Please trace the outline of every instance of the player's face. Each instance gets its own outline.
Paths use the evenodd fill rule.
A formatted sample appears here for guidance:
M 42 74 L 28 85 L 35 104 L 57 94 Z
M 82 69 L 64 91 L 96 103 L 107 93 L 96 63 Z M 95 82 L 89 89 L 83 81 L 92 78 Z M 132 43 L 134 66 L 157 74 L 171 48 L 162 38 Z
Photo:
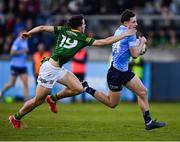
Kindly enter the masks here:
M 84 19 L 82 20 L 81 31 L 83 33 L 85 33 L 85 29 L 86 23 L 85 25 L 85 20 Z
M 129 29 L 136 29 L 137 25 L 138 25 L 137 22 L 136 16 L 135 16 L 131 18 L 130 17 L 130 22 L 129 20 L 127 25 Z

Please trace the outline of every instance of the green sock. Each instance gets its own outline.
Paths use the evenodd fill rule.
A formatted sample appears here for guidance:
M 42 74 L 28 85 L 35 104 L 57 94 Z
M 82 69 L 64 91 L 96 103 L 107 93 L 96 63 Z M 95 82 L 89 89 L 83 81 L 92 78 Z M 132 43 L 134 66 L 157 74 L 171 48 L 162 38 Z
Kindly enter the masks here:
M 59 100 L 57 94 L 53 95 L 52 94 L 51 98 L 54 102 L 55 101 Z
M 20 115 L 19 112 L 15 114 L 14 117 L 18 120 L 20 120 L 23 116 Z

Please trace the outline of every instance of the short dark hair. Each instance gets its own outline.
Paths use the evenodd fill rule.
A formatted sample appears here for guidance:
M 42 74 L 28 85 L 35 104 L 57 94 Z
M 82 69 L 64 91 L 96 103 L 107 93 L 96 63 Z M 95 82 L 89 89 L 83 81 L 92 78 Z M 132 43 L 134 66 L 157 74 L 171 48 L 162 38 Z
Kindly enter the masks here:
M 67 24 L 73 29 L 75 29 L 82 25 L 82 20 L 85 18 L 81 15 L 77 15 L 73 16 L 69 19 Z
M 123 23 L 130 20 L 130 18 L 134 17 L 135 15 L 135 14 L 132 10 L 126 9 L 121 15 L 121 23 Z

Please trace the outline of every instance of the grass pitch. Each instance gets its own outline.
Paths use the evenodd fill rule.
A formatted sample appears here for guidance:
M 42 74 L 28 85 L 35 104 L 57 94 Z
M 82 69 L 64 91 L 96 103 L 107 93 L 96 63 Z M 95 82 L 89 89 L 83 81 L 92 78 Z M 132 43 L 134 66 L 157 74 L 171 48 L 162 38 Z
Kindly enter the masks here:
M 11 125 L 9 125 L 7 120 L 9 115 L 14 113 L 24 104 L 20 103 L 14 103 L 10 104 L 0 103 L 0 141 L 11 141 L 9 140 L 18 141 L 26 140 L 45 141 L 100 141 L 124 141 L 122 140 L 131 141 L 136 140 L 141 141 L 145 140 L 152 141 L 157 140 L 155 141 L 166 140 L 166 141 L 173 140 L 180 141 L 180 103 L 151 103 L 151 114 L 153 118 L 157 118 L 168 123 L 168 126 L 164 127 L 164 128 L 147 131 L 144 128 L 144 124 L 142 115 L 137 104 L 135 103 L 121 103 L 118 107 L 114 109 L 110 109 L 103 105 L 99 103 L 79 104 L 64 104 L 58 103 L 58 107 L 59 111 L 58 114 L 51 113 L 48 107 L 48 104 L 44 104 L 37 108 L 31 113 L 22 119 L 23 123 L 23 129 L 19 130 L 13 129 Z

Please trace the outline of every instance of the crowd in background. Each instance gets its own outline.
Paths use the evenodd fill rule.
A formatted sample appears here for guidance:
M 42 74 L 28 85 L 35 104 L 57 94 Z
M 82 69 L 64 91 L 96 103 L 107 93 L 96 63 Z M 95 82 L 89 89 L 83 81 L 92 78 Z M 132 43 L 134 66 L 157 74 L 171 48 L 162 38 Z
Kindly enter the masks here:
M 91 1 L 83 0 L 0 0 L 0 54 L 8 55 L 13 41 L 18 34 L 20 30 L 24 29 L 28 30 L 35 26 L 43 24 L 47 24 L 51 25 L 56 24 L 64 24 L 65 22 L 63 16 L 74 14 L 78 14 L 82 13 L 87 16 L 92 15 L 119 15 L 123 10 L 127 8 L 132 9 L 139 15 L 156 15 L 164 17 L 172 16 L 178 16 L 180 13 L 180 0 L 135 0 L 137 1 L 129 0 L 114 0 L 110 1 L 100 0 L 89 0 Z M 139 19 L 139 28 L 142 34 L 148 38 L 148 45 L 155 48 L 178 47 L 180 42 L 178 38 L 180 31 L 179 21 L 178 20 L 167 22 L 160 21 L 164 24 L 162 24 L 156 19 L 155 21 L 151 21 L 151 24 L 147 25 L 147 24 L 143 19 Z M 119 24 L 119 19 L 117 19 L 116 24 L 113 25 L 113 22 L 107 22 L 99 21 L 97 19 L 92 22 L 87 23 L 89 28 L 87 31 L 89 35 L 93 35 L 95 33 L 96 38 L 105 36 L 112 35 L 115 30 Z M 30 51 L 29 50 L 29 54 L 33 54 L 37 50 L 36 48 L 38 44 L 43 42 L 46 46 L 46 50 L 51 50 L 52 46 L 54 45 L 55 37 L 46 33 L 33 36 L 28 42 Z M 56 15 L 61 15 L 55 20 L 51 17 L 56 17 Z

